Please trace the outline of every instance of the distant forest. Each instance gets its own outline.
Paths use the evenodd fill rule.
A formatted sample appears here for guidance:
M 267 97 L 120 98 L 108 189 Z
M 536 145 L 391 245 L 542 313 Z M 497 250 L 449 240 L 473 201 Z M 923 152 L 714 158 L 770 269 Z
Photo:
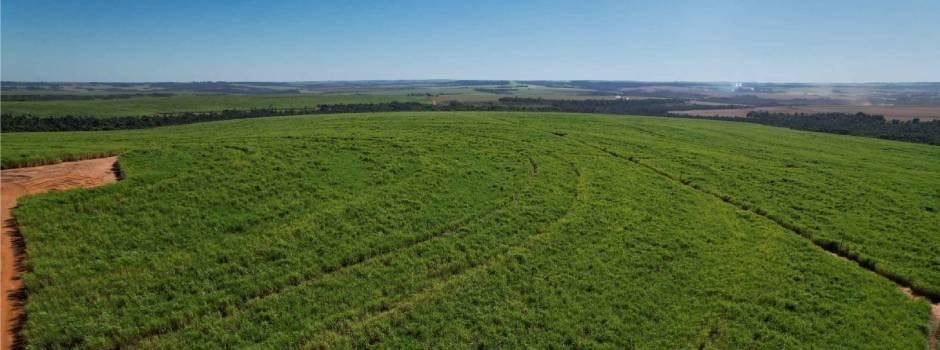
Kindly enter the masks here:
M 353 104 L 329 104 L 300 108 L 267 108 L 237 109 L 208 112 L 178 112 L 155 115 L 110 117 L 90 116 L 41 116 L 3 114 L 0 118 L 0 128 L 4 132 L 80 131 L 134 129 L 223 120 L 278 116 L 341 113 L 412 111 L 512 111 L 590 113 L 666 116 L 671 111 L 695 109 L 703 109 L 702 105 L 691 104 L 685 99 L 596 100 L 558 100 L 535 98 L 504 97 L 495 102 L 464 103 L 455 101 L 437 105 L 414 102 L 396 102 Z M 940 121 L 922 122 L 916 119 L 908 122 L 893 120 L 889 122 L 882 116 L 861 114 L 824 113 L 818 114 L 789 114 L 761 111 L 749 113 L 747 118 L 719 118 L 669 115 L 673 117 L 696 119 L 715 119 L 728 121 L 747 122 L 810 131 L 870 137 L 910 142 L 940 145 Z M 727 104 L 703 107 L 717 109 L 728 108 Z
M 940 120 L 934 120 L 923 122 L 916 118 L 909 121 L 892 120 L 888 122 L 882 115 L 868 115 L 863 113 L 851 114 L 835 113 L 797 114 L 772 113 L 764 111 L 749 112 L 747 118 L 734 118 L 740 121 L 792 128 L 792 129 L 878 138 L 936 145 L 940 145 Z
M 601 113 L 624 114 L 663 115 L 671 110 L 701 108 L 701 106 L 691 105 L 682 100 L 673 99 L 623 100 L 588 100 L 584 101 L 552 100 L 507 97 L 495 102 L 465 103 L 454 101 L 448 103 L 436 105 L 414 102 L 399 102 L 348 104 L 323 104 L 315 107 L 293 108 L 269 108 L 235 109 L 205 112 L 177 112 L 154 115 L 121 116 L 113 117 L 64 115 L 66 116 L 42 116 L 2 114 L 2 132 L 80 131 L 134 129 L 212 121 L 263 117 L 314 114 L 407 111 L 524 111 Z

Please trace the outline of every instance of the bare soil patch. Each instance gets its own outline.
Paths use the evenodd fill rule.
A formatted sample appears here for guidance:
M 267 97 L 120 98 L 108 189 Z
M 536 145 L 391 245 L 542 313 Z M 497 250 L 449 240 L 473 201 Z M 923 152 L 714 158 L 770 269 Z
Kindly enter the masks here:
M 22 241 L 11 212 L 20 196 L 56 190 L 93 187 L 117 181 L 118 177 L 115 168 L 117 156 L 104 158 L 93 159 L 42 166 L 4 170 L 0 174 L 0 196 L 2 200 L 2 238 L 0 242 L 0 254 L 2 261 L 0 268 L 0 287 L 5 295 L 0 300 L 0 348 L 9 349 L 22 345 L 16 335 L 21 323 L 25 319 L 22 310 L 21 299 L 23 285 L 19 275 L 18 264 L 22 251 Z
M 929 332 L 929 350 L 937 350 L 940 342 L 940 322 L 940 303 L 935 303 L 931 305 L 931 318 Z

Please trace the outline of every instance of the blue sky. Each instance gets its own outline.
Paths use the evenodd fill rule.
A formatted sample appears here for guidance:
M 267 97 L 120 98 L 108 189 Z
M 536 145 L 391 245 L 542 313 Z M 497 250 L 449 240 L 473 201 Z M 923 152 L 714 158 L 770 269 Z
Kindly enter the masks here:
M 806 81 L 811 82 L 940 81 L 940 0 L 855 1 L 731 1 L 275 1 L 77 1 L 3 0 L 0 9 L 2 79 L 36 81 L 273 81 L 403 79 L 569 79 L 685 81 Z

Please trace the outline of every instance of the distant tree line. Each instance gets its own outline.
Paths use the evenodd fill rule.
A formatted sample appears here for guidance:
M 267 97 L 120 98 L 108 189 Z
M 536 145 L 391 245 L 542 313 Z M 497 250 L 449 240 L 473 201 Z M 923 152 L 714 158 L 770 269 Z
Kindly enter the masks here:
M 446 81 L 439 84 L 445 86 L 468 86 L 491 85 L 509 85 L 512 83 L 507 80 L 457 80 L 453 81 Z
M 170 97 L 176 95 L 172 93 L 133 93 L 131 94 L 109 94 L 105 95 L 83 94 L 6 94 L 0 95 L 0 101 L 41 101 L 64 100 L 101 100 L 124 99 L 139 97 Z
M 4 132 L 40 132 L 63 131 L 88 131 L 130 129 L 135 129 L 213 121 L 276 116 L 311 114 L 317 112 L 316 108 L 290 108 L 286 109 L 274 108 L 253 108 L 255 109 L 212 111 L 214 112 L 178 112 L 155 115 L 104 117 L 98 116 L 58 116 L 40 117 L 29 115 L 14 115 L 3 113 L 0 117 L 0 129 Z
M 517 91 L 517 89 L 509 87 L 497 87 L 493 88 L 475 88 L 474 90 L 479 92 L 496 94 L 501 95 L 507 95 L 511 94 L 515 91 Z
M 522 108 L 535 109 L 547 111 L 586 113 L 623 114 L 666 116 L 669 111 L 700 109 L 721 109 L 734 107 L 727 105 L 705 105 L 691 104 L 685 99 L 618 99 L 596 100 L 592 99 L 582 100 L 564 100 L 533 98 L 506 97 L 499 99 L 500 104 L 507 106 L 511 110 Z
M 576 88 L 580 89 L 601 91 L 617 93 L 629 88 L 637 88 L 653 86 L 686 87 L 698 87 L 709 86 L 709 83 L 691 82 L 660 82 L 656 83 L 636 81 L 600 81 L 584 80 L 562 81 L 531 80 L 529 81 L 517 81 L 518 83 L 536 85 L 557 88 Z
M 134 129 L 212 121 L 277 116 L 342 113 L 390 112 L 397 111 L 502 111 L 555 112 L 619 114 L 666 116 L 670 111 L 709 108 L 721 109 L 729 107 L 722 105 L 704 106 L 689 103 L 682 99 L 586 100 L 559 100 L 535 98 L 504 97 L 495 102 L 463 103 L 456 101 L 435 105 L 416 102 L 396 102 L 345 104 L 325 104 L 314 107 L 292 108 L 266 108 L 236 109 L 206 112 L 178 112 L 155 115 L 111 117 L 87 116 L 54 116 L 44 117 L 3 114 L 0 118 L 0 128 L 4 132 L 78 131 Z M 923 122 L 917 119 L 907 122 L 894 120 L 890 121 L 878 115 L 831 113 L 811 114 L 791 114 L 756 111 L 748 114 L 747 118 L 726 118 L 683 116 L 676 117 L 699 119 L 712 119 L 748 122 L 802 130 L 870 137 L 936 145 L 940 145 L 940 121 Z
M 173 91 L 190 91 L 198 93 L 237 94 L 293 94 L 300 93 L 300 89 L 294 87 L 288 83 L 268 82 L 223 82 L 205 81 L 203 82 L 165 82 L 147 83 L 152 88 Z
M 940 120 L 922 121 L 916 118 L 909 121 L 890 120 L 890 122 L 880 115 L 834 113 L 800 114 L 773 113 L 765 111 L 749 112 L 747 118 L 736 118 L 742 121 L 809 131 L 813 131 L 849 135 L 862 136 L 910 142 L 940 145 Z
M 798 130 L 867 137 L 936 145 L 940 145 L 940 120 L 922 121 L 916 118 L 909 121 L 892 120 L 888 121 L 882 115 L 872 115 L 861 113 L 852 114 L 848 113 L 785 113 L 762 111 L 749 112 L 747 117 L 733 117 L 699 116 L 672 114 L 668 116 L 687 119 L 700 119 L 745 122 L 788 128 Z
M 200 112 L 174 112 L 151 115 L 123 116 L 106 117 L 102 116 L 50 116 L 14 115 L 7 113 L 0 115 L 0 132 L 42 132 L 65 131 L 89 131 L 135 129 L 213 121 L 279 116 L 342 113 L 357 113 L 403 111 L 466 110 L 505 110 L 495 106 L 489 108 L 485 105 L 473 107 L 460 103 L 437 106 L 415 102 L 388 102 L 384 103 L 338 104 L 326 104 L 315 107 L 291 108 L 258 108 Z
M 325 104 L 315 107 L 293 108 L 265 108 L 237 109 L 203 112 L 178 112 L 148 115 L 107 117 L 95 116 L 43 116 L 3 114 L 0 118 L 0 126 L 3 132 L 80 131 L 134 129 L 222 120 L 312 114 L 411 111 L 517 111 L 566 112 L 629 114 L 646 114 L 663 115 L 670 110 L 687 109 L 691 106 L 679 100 L 654 99 L 648 100 L 587 100 L 583 101 L 549 100 L 526 98 L 503 98 L 496 102 L 464 103 L 454 101 L 436 105 L 414 102 L 396 102 L 345 104 Z

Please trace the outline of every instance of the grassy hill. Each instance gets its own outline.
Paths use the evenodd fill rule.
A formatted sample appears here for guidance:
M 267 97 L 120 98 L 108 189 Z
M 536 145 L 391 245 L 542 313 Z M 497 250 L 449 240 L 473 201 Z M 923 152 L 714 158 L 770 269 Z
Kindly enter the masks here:
M 886 275 L 927 294 L 940 295 L 940 152 L 939 147 L 716 121 L 552 113 L 385 113 L 263 118 L 130 131 L 3 134 L 1 159 L 6 167 L 119 152 L 124 181 L 97 189 L 51 193 L 22 199 L 15 213 L 26 240 L 29 268 L 26 337 L 34 347 L 244 347 L 436 346 L 539 347 L 558 345 L 624 348 L 925 348 L 928 304 L 905 297 Z M 821 246 L 862 263 L 867 268 L 833 255 Z

